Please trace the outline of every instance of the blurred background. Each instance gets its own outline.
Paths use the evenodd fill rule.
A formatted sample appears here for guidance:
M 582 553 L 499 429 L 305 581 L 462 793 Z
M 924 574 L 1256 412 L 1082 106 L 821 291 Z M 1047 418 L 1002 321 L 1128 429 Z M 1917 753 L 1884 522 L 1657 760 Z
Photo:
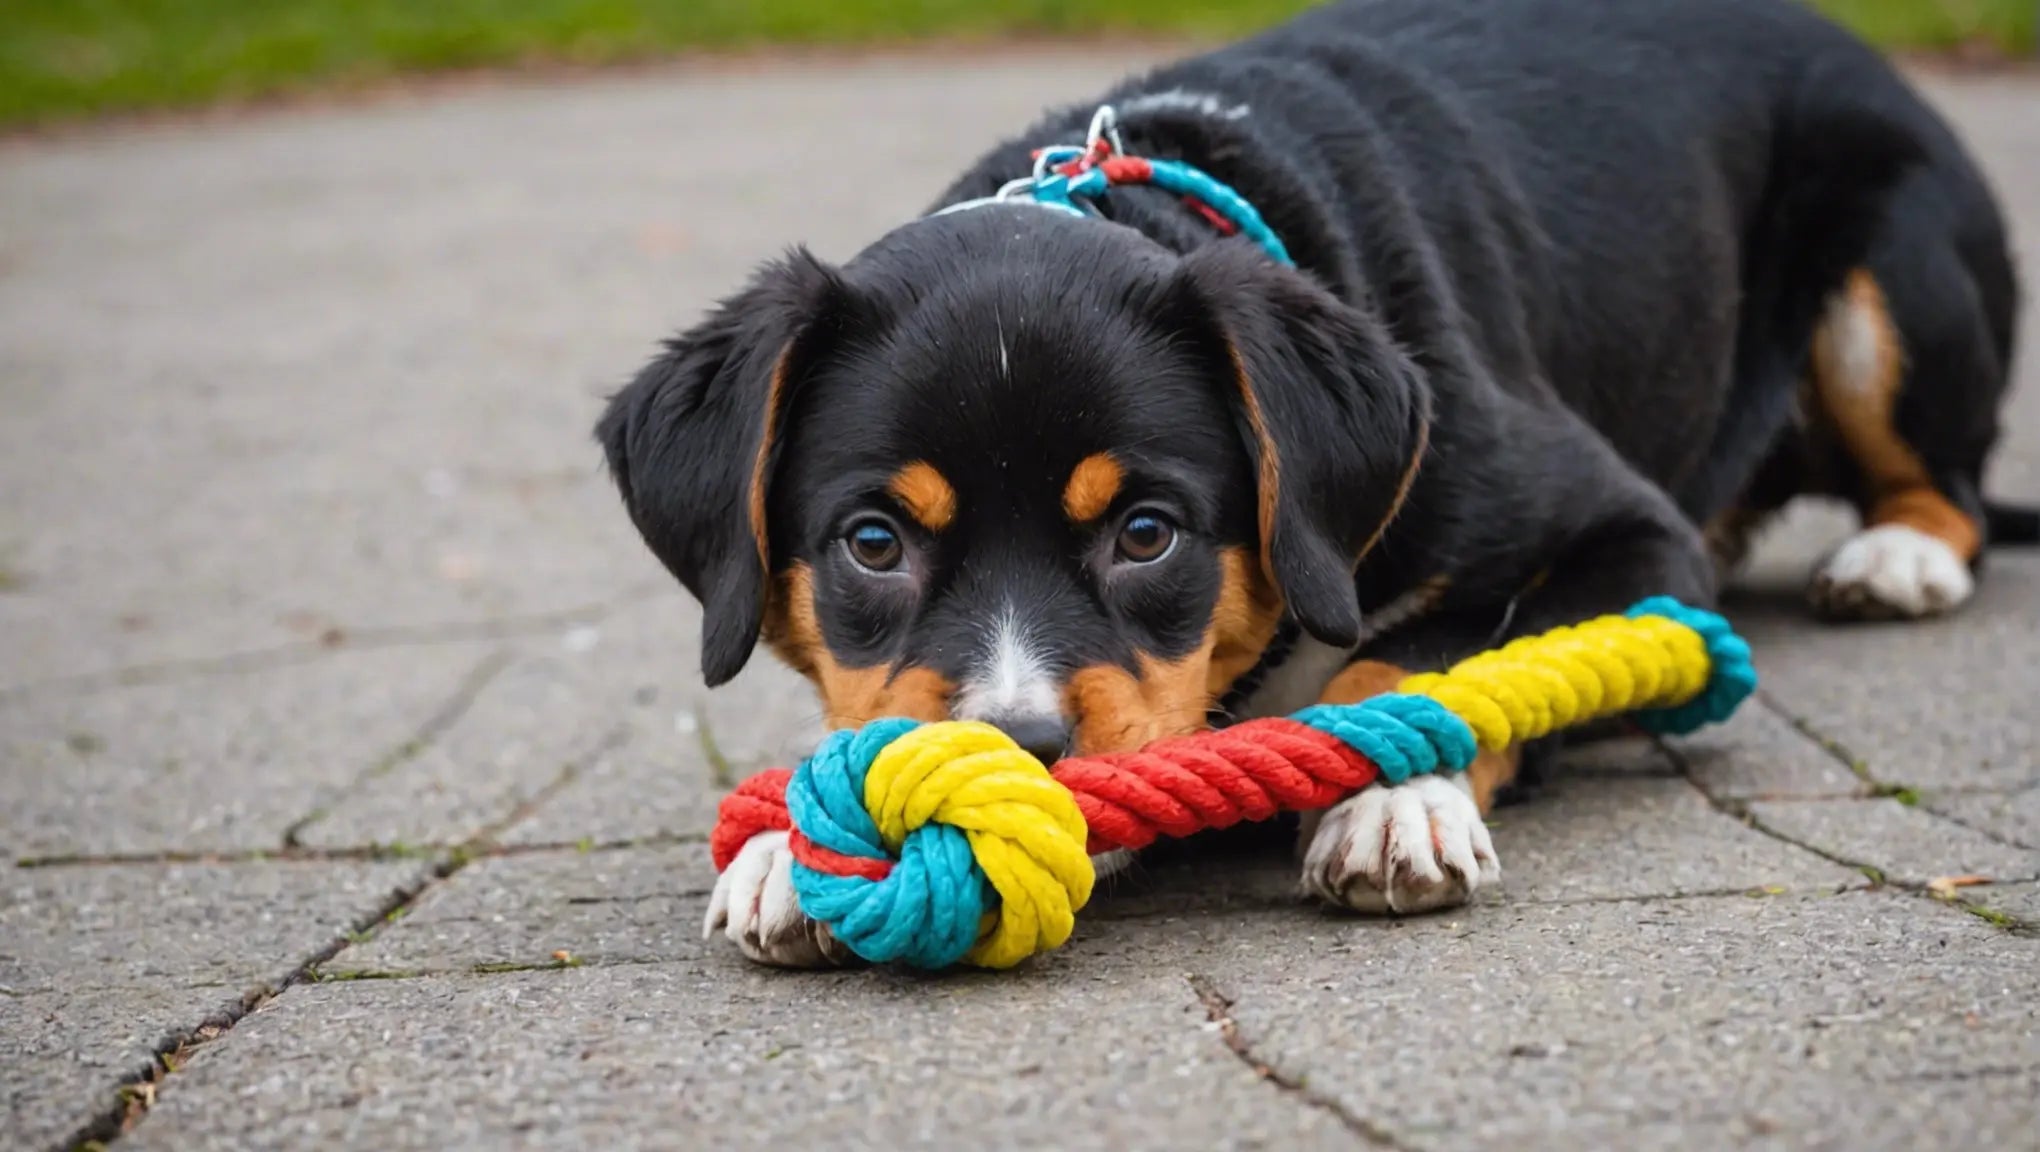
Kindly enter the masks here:
M 1309 0 L 755 0 L 190 0 L 5 0 L 0 3 L 0 126 L 42 125 L 107 112 L 157 109 L 374 85 L 407 75 L 487 67 L 593 66 L 771 45 L 895 45 L 920 40 L 984 42 L 1026 37 L 1222 38 L 1260 27 L 1309 7 Z M 2038 0 L 1811 0 L 1888 50 L 1957 53 L 1969 60 L 2033 59 Z

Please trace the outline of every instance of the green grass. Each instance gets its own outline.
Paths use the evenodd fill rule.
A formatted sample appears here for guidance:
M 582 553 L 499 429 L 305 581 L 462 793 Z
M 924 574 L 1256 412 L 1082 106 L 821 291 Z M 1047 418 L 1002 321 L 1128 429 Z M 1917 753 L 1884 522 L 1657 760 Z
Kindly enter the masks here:
M 1981 46 L 2011 55 L 2032 56 L 2036 50 L 2036 7 L 2034 0 L 1816 0 L 1814 4 L 1876 43 L 1892 48 L 1935 49 Z
M 369 83 L 411 73 L 547 62 L 594 64 L 652 58 L 675 53 L 774 44 L 857 44 L 930 38 L 988 40 L 1010 35 L 1146 34 L 1206 38 L 1235 35 L 1276 21 L 1311 5 L 1308 0 L 433 0 L 0 0 L 0 124 L 18 125 L 115 111 L 186 106 Z M 1982 42 L 2015 53 L 2030 52 L 2034 34 L 2034 0 L 1816 0 L 1882 43 L 1892 47 L 1939 48 Z

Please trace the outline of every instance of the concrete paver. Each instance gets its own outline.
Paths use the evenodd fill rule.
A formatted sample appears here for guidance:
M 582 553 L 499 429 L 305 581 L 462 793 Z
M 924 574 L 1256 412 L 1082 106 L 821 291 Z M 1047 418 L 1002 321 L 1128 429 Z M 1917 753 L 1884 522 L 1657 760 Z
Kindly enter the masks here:
M 1755 611 L 1737 617 L 1749 633 L 1768 697 L 1856 759 L 1880 782 L 1924 787 L 2012 789 L 2040 783 L 2040 722 L 2031 705 L 2033 685 L 2017 672 L 2033 653 L 2032 605 L 2040 602 L 2040 558 L 2023 551 L 1994 554 L 1970 610 L 1948 619 L 1899 625 L 1811 628 L 1794 611 Z
M 1861 876 L 1721 816 L 1696 789 L 1682 779 L 1560 779 L 1538 802 L 1497 812 L 1493 834 L 1504 864 L 1503 886 L 1510 899 L 1542 902 L 1680 895 L 1762 889 L 1827 890 L 1861 881 Z
M 1273 949 L 1244 940 L 1209 961 L 1208 974 L 1235 1002 L 1232 1013 L 1262 1058 L 1419 1147 L 1723 1147 L 1763 1135 L 1780 1146 L 1882 1148 L 1988 1145 L 2032 1132 L 2040 1077 L 2040 1012 L 2031 993 L 2032 947 L 1956 910 L 1902 895 L 1859 892 L 1813 899 L 1733 897 L 1655 902 L 1509 907 L 1393 925 L 1356 926 L 1311 949 Z
M 2006 844 L 1920 808 L 1889 798 L 1838 802 L 1764 802 L 1750 805 L 1750 813 L 1770 830 L 1835 857 L 1874 868 L 1895 881 L 1924 885 L 1936 878 L 1982 875 L 2009 881 L 2040 879 L 2040 852 Z
M 1300 901 L 1284 832 L 1248 829 L 1150 860 L 1105 884 L 1068 949 L 1003 976 L 761 972 L 698 930 L 712 877 L 700 839 L 727 784 L 811 747 L 819 717 L 804 687 L 763 655 L 722 692 L 698 683 L 698 614 L 633 536 L 586 433 L 602 400 L 654 345 L 793 238 L 838 259 L 917 209 L 986 140 L 1141 63 L 1119 49 L 639 73 L 557 86 L 515 85 L 359 107 L 0 144 L 0 218 L 36 222 L 0 235 L 0 405 L 0 643 L 0 850 L 68 862 L 10 867 L 0 906 L 0 1144 L 59 1148 L 83 1133 L 143 1147 L 776 1144 L 908 1147 L 2012 1147 L 2040 1126 L 2040 883 L 2040 762 L 2032 729 L 2040 554 L 1996 555 L 1971 610 L 1933 625 L 1833 629 L 1808 622 L 1795 597 L 1809 561 L 1849 528 L 1831 512 L 1799 510 L 1769 536 L 1733 610 L 1756 644 L 1767 697 L 1728 725 L 1659 747 L 1631 740 L 1577 750 L 1534 800 L 1496 814 L 1505 879 L 1470 908 L 1399 922 L 1329 916 Z M 2040 147 L 2030 78 L 1930 80 L 1981 152 L 2014 215 L 2021 264 L 2040 265 Z M 1992 490 L 2040 500 L 2040 357 L 2026 356 Z M 212 1021 L 220 1027 L 133 1104 L 118 1095 L 163 1045 Z M 1997 878 L 1944 902 L 1902 887 L 1971 871 Z M 1884 888 L 1830 856 L 1881 868 Z
M 686 844 L 637 850 L 550 853 L 482 859 L 424 895 L 401 919 L 385 926 L 369 940 L 341 951 L 324 968 L 334 978 L 422 971 L 465 971 L 480 967 L 520 965 L 542 967 L 552 963 L 697 962 L 714 949 L 702 939 L 701 926 L 714 876 L 705 844 Z
M 456 700 L 496 653 L 488 646 L 456 645 L 337 653 L 286 666 L 73 694 L 51 694 L 0 700 L 0 751 L 8 770 L 0 773 L 0 845 L 10 859 L 24 857 L 277 849 L 293 825 L 387 767 Z
M 1926 792 L 1922 801 L 1925 807 L 2007 843 L 2033 850 L 2040 850 L 2040 785 L 2007 794 L 1984 792 Z
M 1870 785 L 1848 767 L 1840 757 L 1815 743 L 1759 698 L 1722 724 L 1674 741 L 1673 745 L 1691 778 L 1711 796 L 1731 802 L 1759 798 L 1854 796 L 1867 794 Z
M 833 1148 L 984 1147 L 1103 1149 L 1124 1147 L 1365 1148 L 1368 1143 L 1322 1110 L 1297 1107 L 1212 1039 L 1200 1005 L 1179 973 L 1128 957 L 1078 980 L 1050 971 L 941 984 L 866 976 L 778 977 L 720 952 L 694 964 L 584 968 L 554 973 L 335 983 L 303 988 L 243 1022 L 234 1040 L 190 1061 L 188 1091 L 165 1095 L 132 1140 L 138 1148 L 239 1148 L 269 1133 L 307 1144 L 397 1149 L 520 1144 L 618 1147 L 755 1146 L 786 1141 Z M 220 1113 L 209 1102 L 253 1086 L 245 1106 Z
M 10 1145 L 23 1148 L 67 1147 L 87 1116 L 123 1108 L 121 1086 L 143 1075 L 151 1066 L 156 1052 L 171 1038 L 187 1031 L 223 1007 L 229 998 L 222 990 L 195 992 L 188 988 L 145 985 L 19 994 L 0 993 L 0 1091 L 0 1113 L 7 1117 L 5 1132 Z
M 238 1015 L 244 1003 L 282 985 L 289 974 L 421 878 L 417 863 L 274 862 L 203 865 L 100 865 L 12 870 L 0 892 L 0 1098 L 6 1101 L 8 1145 L 41 1148 L 66 1138 L 93 1115 L 119 1106 L 118 1086 L 145 1071 L 155 1051 L 206 1024 Z

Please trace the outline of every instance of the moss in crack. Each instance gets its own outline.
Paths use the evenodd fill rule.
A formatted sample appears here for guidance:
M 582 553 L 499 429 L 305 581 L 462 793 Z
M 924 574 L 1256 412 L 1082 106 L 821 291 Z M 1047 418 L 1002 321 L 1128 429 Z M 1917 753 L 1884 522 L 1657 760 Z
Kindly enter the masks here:
M 733 767 L 727 756 L 719 746 L 705 710 L 697 707 L 693 713 L 696 724 L 697 741 L 709 766 L 711 782 L 720 789 L 734 788 L 738 781 Z
M 484 962 L 471 965 L 469 971 L 478 975 L 489 975 L 524 972 L 553 971 L 581 967 L 584 963 L 583 959 L 564 952 L 558 952 L 547 962 Z
M 1917 793 L 1912 789 L 1877 779 L 1866 761 L 1840 742 L 1786 708 L 1767 695 L 1760 695 L 1760 699 L 1768 709 L 1846 768 L 1872 790 L 1872 795 L 1879 796 L 1893 795 L 1900 792 L 1911 793 L 1917 801 Z
M 1879 783 L 1874 783 L 1871 793 L 1873 797 L 1893 799 L 1904 807 L 1917 807 L 1921 802 L 1921 795 L 1918 790 L 1907 786 Z
M 2010 931 L 2026 931 L 2031 927 L 2016 917 L 1997 909 L 1978 903 L 1955 901 L 1964 911 L 1998 928 Z
M 430 741 L 421 735 L 405 741 L 389 751 L 369 768 L 366 774 L 368 778 L 380 778 L 388 775 L 406 762 L 416 757 L 425 749 Z
M 304 983 L 329 983 L 411 979 L 423 974 L 417 971 L 362 968 L 335 968 L 315 967 L 306 971 Z

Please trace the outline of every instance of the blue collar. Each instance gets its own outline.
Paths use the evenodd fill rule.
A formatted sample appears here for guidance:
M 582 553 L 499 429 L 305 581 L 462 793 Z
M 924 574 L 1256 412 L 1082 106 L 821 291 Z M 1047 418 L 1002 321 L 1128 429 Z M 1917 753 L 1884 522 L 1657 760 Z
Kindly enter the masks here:
M 1095 204 L 1112 186 L 1148 184 L 1180 196 L 1226 234 L 1245 234 L 1281 265 L 1295 265 L 1279 237 L 1270 229 L 1253 205 L 1235 190 L 1197 168 L 1180 161 L 1129 156 L 1124 154 L 1112 105 L 1102 105 L 1094 115 L 1085 146 L 1057 145 L 1037 150 L 1032 174 L 1009 182 L 992 195 L 941 208 L 935 215 L 1004 203 L 1027 203 L 1080 216 L 1098 216 Z

